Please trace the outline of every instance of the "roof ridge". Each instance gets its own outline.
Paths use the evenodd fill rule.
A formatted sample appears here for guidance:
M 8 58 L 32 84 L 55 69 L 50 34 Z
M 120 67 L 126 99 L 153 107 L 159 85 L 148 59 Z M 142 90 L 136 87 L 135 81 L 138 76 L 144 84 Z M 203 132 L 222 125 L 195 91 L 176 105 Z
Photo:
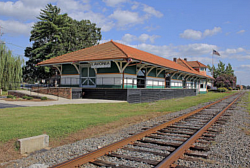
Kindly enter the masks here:
M 114 44 L 125 56 L 129 58 L 129 55 L 123 50 L 119 47 L 118 47 L 116 43 L 118 43 L 112 40 L 110 42 Z M 120 44 L 119 42 L 118 44 Z
M 179 58 L 190 70 L 194 71 L 194 69 L 186 63 L 187 62 Z

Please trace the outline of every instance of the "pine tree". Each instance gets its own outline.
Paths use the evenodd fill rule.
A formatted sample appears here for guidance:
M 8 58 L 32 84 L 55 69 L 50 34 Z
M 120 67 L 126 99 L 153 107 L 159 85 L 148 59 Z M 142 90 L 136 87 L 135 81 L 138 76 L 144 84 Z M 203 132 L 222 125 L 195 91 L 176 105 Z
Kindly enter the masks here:
M 39 79 L 46 79 L 50 77 L 53 73 L 52 69 L 47 67 L 37 67 L 36 64 L 44 60 L 48 59 L 74 51 L 88 47 L 98 44 L 98 41 L 101 40 L 101 29 L 96 27 L 96 25 L 88 20 L 77 21 L 72 19 L 66 14 L 60 14 L 60 8 L 59 7 L 48 4 L 45 8 L 41 10 L 38 22 L 34 24 L 33 28 L 31 32 L 30 41 L 33 42 L 32 47 L 27 47 L 25 51 L 25 57 L 30 59 L 26 62 L 26 66 L 23 68 L 24 72 L 24 80 L 31 80 L 35 81 Z

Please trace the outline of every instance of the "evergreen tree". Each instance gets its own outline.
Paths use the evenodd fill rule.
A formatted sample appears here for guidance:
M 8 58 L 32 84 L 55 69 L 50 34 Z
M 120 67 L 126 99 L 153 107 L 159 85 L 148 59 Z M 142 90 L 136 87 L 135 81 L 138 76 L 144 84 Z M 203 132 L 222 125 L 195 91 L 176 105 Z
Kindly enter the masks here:
M 27 47 L 25 51 L 25 57 L 30 59 L 26 62 L 26 66 L 23 68 L 24 72 L 24 80 L 31 80 L 35 81 L 39 79 L 46 79 L 50 77 L 53 73 L 52 69 L 47 67 L 37 67 L 36 64 L 44 60 L 48 59 L 74 51 L 88 47 L 98 44 L 98 41 L 101 40 L 101 29 L 96 27 L 96 24 L 92 23 L 88 20 L 84 20 L 78 21 L 72 19 L 66 14 L 60 14 L 60 8 L 59 7 L 48 4 L 45 8 L 41 10 L 38 22 L 34 24 L 33 28 L 31 32 L 30 41 L 33 42 L 31 47 Z
M 234 75 L 234 69 L 233 71 L 232 67 L 230 63 L 228 63 L 228 67 L 227 65 L 225 72 L 226 71 L 225 73 L 229 75 Z
M 20 84 L 21 81 L 22 83 L 22 68 L 23 60 L 20 56 L 16 57 L 13 56 L 11 51 L 6 48 L 5 44 L 0 44 L 0 85 L 0 89 L 6 90 L 19 88 Z
M 220 87 L 235 87 L 236 81 L 236 77 L 234 75 L 234 71 L 230 63 L 229 62 L 227 66 L 221 61 L 219 61 L 218 66 L 216 69 L 215 66 L 211 67 L 212 66 L 207 65 L 210 72 L 213 70 L 213 76 L 215 79 L 215 86 Z
M 225 68 L 225 64 L 221 61 L 219 61 L 218 66 L 216 69 L 214 65 L 212 67 L 209 65 L 207 65 L 209 70 L 209 72 L 213 72 L 213 76 L 215 79 L 222 74 L 226 74 L 234 76 L 234 70 L 233 70 L 231 65 L 229 62 L 228 64 Z

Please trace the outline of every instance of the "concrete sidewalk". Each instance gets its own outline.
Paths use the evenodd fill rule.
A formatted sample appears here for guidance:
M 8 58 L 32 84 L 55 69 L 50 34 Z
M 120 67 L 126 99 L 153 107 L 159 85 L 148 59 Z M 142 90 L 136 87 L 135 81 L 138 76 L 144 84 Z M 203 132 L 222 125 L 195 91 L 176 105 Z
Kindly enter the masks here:
M 7 101 L 0 99 L 0 105 L 4 103 L 6 107 L 4 108 L 12 107 L 23 106 L 21 107 L 36 106 L 47 106 L 54 105 L 73 104 L 83 104 L 102 103 L 123 103 L 128 101 L 107 100 L 99 99 L 68 99 L 55 96 L 51 95 L 36 93 L 37 92 L 32 92 L 25 90 L 18 90 L 18 92 L 23 93 L 28 95 L 32 95 L 42 97 L 46 97 L 50 99 L 52 99 L 52 101 L 38 101 L 40 102 L 34 101 Z M 7 106 L 8 105 L 10 106 Z

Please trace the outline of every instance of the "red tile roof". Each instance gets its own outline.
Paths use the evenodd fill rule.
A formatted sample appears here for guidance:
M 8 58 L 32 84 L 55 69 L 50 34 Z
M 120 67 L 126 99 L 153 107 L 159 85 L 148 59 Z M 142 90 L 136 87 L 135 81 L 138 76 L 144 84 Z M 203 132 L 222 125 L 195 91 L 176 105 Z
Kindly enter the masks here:
M 202 67 L 207 68 L 207 66 L 198 61 L 187 61 L 187 62 L 190 66 L 194 68 L 198 68 Z
M 206 78 L 215 79 L 209 76 L 205 74 L 207 73 L 203 73 L 203 70 L 202 72 L 198 72 L 198 71 L 192 68 L 188 62 L 197 62 L 203 65 L 205 65 L 197 61 L 186 61 L 179 58 L 177 59 L 177 63 L 191 70 L 199 73 L 203 76 L 204 76 L 208 77 Z
M 191 67 L 186 61 L 179 58 L 177 59 L 177 63 L 193 71 L 197 71 Z
M 101 44 L 84 49 L 69 53 L 56 57 L 38 63 L 38 65 L 48 65 L 62 63 L 81 62 L 85 61 L 102 60 L 112 60 L 119 59 L 130 58 L 138 60 L 157 65 L 172 69 L 186 72 L 206 77 L 206 78 L 209 76 L 205 76 L 196 71 L 193 71 L 192 69 L 184 67 L 172 61 L 152 54 L 144 51 L 139 50 L 135 48 L 130 47 L 123 44 L 118 43 L 111 40 L 111 41 Z

